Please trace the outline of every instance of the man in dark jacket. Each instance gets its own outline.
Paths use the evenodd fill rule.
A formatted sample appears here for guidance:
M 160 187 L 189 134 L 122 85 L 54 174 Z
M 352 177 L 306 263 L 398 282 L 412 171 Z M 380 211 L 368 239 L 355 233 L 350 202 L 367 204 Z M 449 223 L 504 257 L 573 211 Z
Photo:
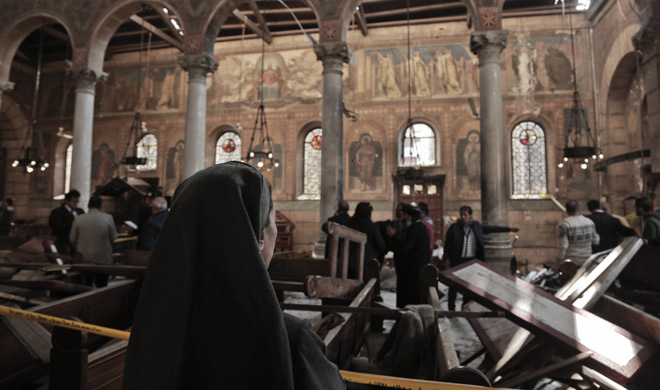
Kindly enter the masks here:
M 59 207 L 52 210 L 49 217 L 49 225 L 51 229 L 51 235 L 55 237 L 55 245 L 58 249 L 58 253 L 65 255 L 74 256 L 75 249 L 68 239 L 75 216 L 85 214 L 83 209 L 77 207 L 80 199 L 80 193 L 74 189 L 65 194 L 65 202 Z
M 399 238 L 395 227 L 391 225 L 386 226 L 388 236 L 393 244 L 394 260 L 397 282 L 396 290 L 397 292 L 397 307 L 401 308 L 410 304 L 417 304 L 421 303 L 421 292 L 419 288 L 419 277 L 421 269 L 430 262 L 430 255 L 431 251 L 429 243 L 429 236 L 425 225 L 421 222 L 420 215 L 420 209 L 407 203 L 403 208 L 402 218 L 405 222 L 407 228 L 403 237 Z
M 516 232 L 520 229 L 505 226 L 489 225 L 481 225 L 479 222 L 472 219 L 472 209 L 468 206 L 463 206 L 459 209 L 460 219 L 451 225 L 447 232 L 444 244 L 444 251 L 443 260 L 448 260 L 452 268 L 476 258 L 485 262 L 484 239 L 484 234 L 490 233 L 509 232 Z M 449 310 L 455 310 L 456 291 L 450 288 L 448 295 L 448 306 Z M 463 304 L 468 303 L 464 298 Z
M 328 233 L 328 222 L 334 222 L 346 226 L 351 218 L 348 213 L 349 209 L 349 205 L 347 201 L 342 201 L 338 204 L 338 208 L 334 215 L 327 220 L 322 226 L 323 232 Z M 325 258 L 328 259 L 330 252 L 331 238 L 329 234 L 326 239 L 325 254 Z M 339 246 L 338 253 L 341 253 L 341 248 L 343 244 L 343 240 L 339 240 Z
M 599 245 L 592 245 L 592 253 L 595 253 L 611 249 L 617 246 L 619 242 L 619 237 L 634 236 L 636 235 L 634 229 L 623 226 L 621 222 L 618 219 L 607 214 L 601 208 L 601 203 L 597 200 L 591 200 L 586 204 L 591 214 L 585 216 L 594 222 L 596 229 L 596 231 L 600 238 Z
M 364 262 L 377 258 L 379 253 L 385 249 L 385 243 L 377 225 L 371 219 L 373 207 L 367 202 L 361 202 L 356 206 L 354 214 L 349 221 L 347 226 L 363 233 L 368 237 L 364 249 Z M 357 262 L 358 256 L 359 244 L 351 242 L 349 260 L 349 278 L 357 278 L 358 274 Z
M 635 204 L 637 215 L 643 218 L 644 223 L 642 236 L 647 244 L 654 247 L 660 247 L 660 212 L 653 212 L 652 202 L 647 197 L 637 198 Z
M 144 223 L 141 228 L 141 232 L 140 241 L 138 249 L 143 250 L 152 250 L 155 244 L 157 237 L 164 222 L 168 215 L 168 207 L 167 200 L 163 197 L 156 197 L 151 202 L 152 215 Z

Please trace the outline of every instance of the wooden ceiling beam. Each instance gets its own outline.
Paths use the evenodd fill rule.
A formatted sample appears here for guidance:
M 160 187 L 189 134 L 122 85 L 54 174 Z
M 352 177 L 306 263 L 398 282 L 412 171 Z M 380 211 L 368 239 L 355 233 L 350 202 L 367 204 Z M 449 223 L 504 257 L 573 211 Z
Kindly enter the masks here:
M 446 3 L 414 7 L 410 7 L 410 13 L 418 12 L 422 12 L 426 13 L 430 11 L 435 11 L 461 7 L 461 8 L 465 9 L 465 4 L 459 1 L 459 2 Z M 399 8 L 397 9 L 383 11 L 371 12 L 366 13 L 366 17 L 378 17 L 399 15 L 403 15 L 404 19 L 407 12 L 407 8 Z
M 242 12 L 237 9 L 234 9 L 233 14 L 237 19 L 243 23 L 253 32 L 258 36 L 268 43 L 272 43 L 272 37 L 270 33 L 266 34 L 265 31 L 260 28 L 257 24 L 252 21 Z
M 364 36 L 368 36 L 368 31 L 367 24 L 363 8 L 364 7 L 360 6 L 355 13 L 355 17 L 357 22 L 358 27 Z
M 140 17 L 136 15 L 132 15 L 129 19 L 138 25 L 143 26 L 146 30 L 151 32 L 160 38 L 171 44 L 173 46 L 183 52 L 184 48 L 182 42 L 176 39 L 172 38 L 172 37 L 145 20 Z
M 41 29 L 43 32 L 57 38 L 65 41 L 69 41 L 69 37 L 67 34 L 57 30 L 49 25 L 44 25 Z
M 155 10 L 165 22 L 170 32 L 175 38 L 181 42 L 183 42 L 183 37 L 179 34 L 179 30 L 176 29 L 173 25 L 170 20 L 170 19 L 175 18 L 177 18 L 169 15 L 164 12 L 163 12 L 162 8 L 158 7 Z
M 254 0 L 249 0 L 248 2 L 251 9 L 260 26 L 262 26 L 264 33 L 268 38 L 266 41 L 271 44 L 272 40 L 271 33 L 259 8 Z

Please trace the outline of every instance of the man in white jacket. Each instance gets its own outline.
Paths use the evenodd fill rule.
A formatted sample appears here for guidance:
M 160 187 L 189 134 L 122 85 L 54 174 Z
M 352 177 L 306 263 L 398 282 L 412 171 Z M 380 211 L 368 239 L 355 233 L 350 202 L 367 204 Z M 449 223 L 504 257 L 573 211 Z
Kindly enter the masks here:
M 94 196 L 88 202 L 89 213 L 77 216 L 74 220 L 69 237 L 71 242 L 83 256 L 84 261 L 89 262 L 110 264 L 112 261 L 112 243 L 117 237 L 117 233 L 113 218 L 110 214 L 106 213 L 100 211 L 102 201 L 100 197 Z M 94 281 L 97 287 L 107 287 L 108 275 L 100 274 L 88 274 L 86 284 L 91 286 Z

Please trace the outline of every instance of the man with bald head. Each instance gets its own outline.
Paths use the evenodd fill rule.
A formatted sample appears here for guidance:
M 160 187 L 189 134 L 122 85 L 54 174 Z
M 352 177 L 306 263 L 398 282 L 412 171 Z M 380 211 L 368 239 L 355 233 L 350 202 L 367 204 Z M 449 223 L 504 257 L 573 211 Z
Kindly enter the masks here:
M 152 216 L 142 225 L 142 232 L 138 249 L 143 250 L 152 250 L 159 232 L 168 214 L 168 207 L 167 200 L 163 197 L 157 197 L 152 200 L 151 206 L 152 210 Z

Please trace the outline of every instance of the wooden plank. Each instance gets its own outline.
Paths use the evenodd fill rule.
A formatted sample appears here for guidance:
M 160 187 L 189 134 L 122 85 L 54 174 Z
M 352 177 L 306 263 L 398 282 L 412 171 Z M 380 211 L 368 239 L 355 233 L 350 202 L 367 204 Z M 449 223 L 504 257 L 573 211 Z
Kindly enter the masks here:
M 365 15 L 362 7 L 361 5 L 355 13 L 355 17 L 357 22 L 358 27 L 360 30 L 363 36 L 367 36 L 368 34 L 368 29 Z
M 582 352 L 592 351 L 593 355 L 586 361 L 592 366 L 615 381 L 626 383 L 630 381 L 638 371 L 657 349 L 656 345 L 604 320 L 599 317 L 560 300 L 537 287 L 499 271 L 478 260 L 474 260 L 444 272 L 439 276 L 444 282 L 463 291 L 469 291 L 479 303 L 496 310 L 503 309 L 509 313 L 510 318 L 521 326 L 543 334 L 569 347 Z
M 135 23 L 143 27 L 155 35 L 169 43 L 174 47 L 178 49 L 183 53 L 183 43 L 178 40 L 173 38 L 161 30 L 137 15 L 133 15 L 128 18 Z
M 436 378 L 443 376 L 452 369 L 459 366 L 460 364 L 453 341 L 451 333 L 446 319 L 441 317 L 436 319 L 436 324 L 438 332 L 438 339 L 436 343 L 436 353 L 437 369 Z M 433 287 L 428 287 L 429 301 L 434 310 L 441 310 L 440 300 L 437 293 L 437 288 Z
M 263 31 L 264 36 L 264 40 L 268 43 L 272 43 L 272 38 L 271 33 L 261 11 L 254 0 L 248 0 L 248 3 L 257 21 L 261 27 Z
M 586 351 L 578 354 L 567 359 L 562 360 L 526 374 L 518 376 L 512 379 L 496 384 L 499 386 L 507 388 L 513 388 L 532 380 L 537 379 L 580 362 L 584 361 L 592 355 L 592 351 Z
M 330 261 L 325 259 L 319 259 L 307 258 L 303 259 L 291 258 L 282 258 L 274 257 L 268 269 L 269 274 L 272 280 L 287 281 L 293 281 L 304 282 L 304 281 L 308 275 L 330 276 Z
M 660 319 L 651 315 L 608 295 L 604 295 L 593 307 L 591 311 L 596 314 L 619 326 L 639 335 L 651 339 L 660 345 Z
M 0 298 L 10 300 L 17 302 L 26 303 L 36 305 L 44 304 L 47 302 L 16 295 L 2 292 L 0 292 Z
M 363 283 L 358 280 L 347 280 L 314 275 L 311 275 L 306 278 L 304 291 L 308 297 L 313 298 L 320 297 L 324 298 L 331 297 L 339 297 L 354 296 L 361 290 Z
M 30 354 L 36 359 L 44 363 L 49 362 L 50 358 L 51 338 L 51 334 L 39 323 L 6 316 L 0 317 L 7 327 L 21 343 Z
M 122 389 L 122 384 L 126 353 L 128 345 L 128 341 L 122 340 L 98 350 L 88 356 L 87 379 L 87 383 L 86 390 L 105 389 Z
M 168 29 L 175 38 L 180 41 L 183 42 L 183 37 L 179 34 L 179 30 L 176 29 L 170 21 L 170 19 L 174 17 L 174 15 L 166 14 L 163 12 L 162 7 L 153 7 L 153 8 L 165 22 L 166 26 L 167 24 Z
M 9 286 L 41 290 L 47 290 L 70 293 L 75 294 L 92 290 L 92 287 L 78 284 L 65 282 L 57 280 L 0 280 L 0 284 Z
M 86 272 L 98 274 L 104 274 L 122 276 L 134 278 L 143 278 L 147 270 L 147 266 L 118 265 L 112 264 L 98 264 L 84 263 L 71 265 L 71 271 Z

